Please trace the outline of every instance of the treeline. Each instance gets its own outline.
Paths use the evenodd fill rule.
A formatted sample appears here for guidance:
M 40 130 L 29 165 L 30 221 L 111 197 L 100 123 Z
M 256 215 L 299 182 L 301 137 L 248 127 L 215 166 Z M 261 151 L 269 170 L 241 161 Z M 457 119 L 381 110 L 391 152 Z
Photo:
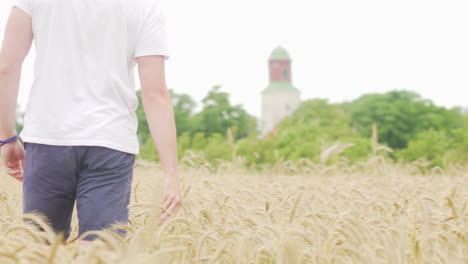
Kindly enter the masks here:
M 459 163 L 468 164 L 468 116 L 457 108 L 449 109 L 437 106 L 429 100 L 423 99 L 417 93 L 406 91 L 393 91 L 383 94 L 366 94 L 354 101 L 341 104 L 332 104 L 325 100 L 317 99 L 304 101 L 294 114 L 283 120 L 274 132 L 259 140 L 259 133 L 256 118 L 250 115 L 239 105 L 232 105 L 227 94 L 218 86 L 212 88 L 202 101 L 202 110 L 195 113 L 196 103 L 189 95 L 176 93 L 171 90 L 177 126 L 179 158 L 192 154 L 202 158 L 201 162 L 209 162 L 213 167 L 224 161 L 244 162 L 246 166 L 266 164 L 273 164 L 279 160 L 297 161 L 302 158 L 308 158 L 314 162 L 331 163 L 341 160 L 351 163 L 366 160 L 372 155 L 381 155 L 397 161 L 411 162 L 416 161 L 431 167 Z M 140 104 L 137 112 L 139 120 L 140 158 L 158 162 L 158 156 L 147 125 L 141 102 L 141 94 L 139 91 Z

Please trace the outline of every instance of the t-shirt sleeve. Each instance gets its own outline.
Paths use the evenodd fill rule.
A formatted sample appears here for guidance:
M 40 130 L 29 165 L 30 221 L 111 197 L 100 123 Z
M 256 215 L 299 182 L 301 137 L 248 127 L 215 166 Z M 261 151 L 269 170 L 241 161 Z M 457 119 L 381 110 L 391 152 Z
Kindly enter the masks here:
M 32 0 L 15 0 L 13 6 L 18 8 L 25 12 L 30 16 L 32 16 L 33 10 L 33 5 Z
M 168 45 L 167 33 L 166 26 L 166 21 L 163 12 L 158 4 L 154 3 L 159 1 L 154 1 L 152 7 L 148 10 L 142 24 L 140 32 L 137 40 L 135 53 L 135 57 L 153 55 L 163 55 L 167 60 L 170 56 Z

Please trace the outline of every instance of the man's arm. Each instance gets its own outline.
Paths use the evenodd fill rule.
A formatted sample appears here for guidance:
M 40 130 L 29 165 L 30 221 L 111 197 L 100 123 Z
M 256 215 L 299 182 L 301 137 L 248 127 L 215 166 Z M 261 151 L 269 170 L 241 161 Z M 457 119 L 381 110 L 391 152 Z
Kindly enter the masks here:
M 181 206 L 181 199 L 178 172 L 177 137 L 174 113 L 170 94 L 166 86 L 165 75 L 165 58 L 162 56 L 142 56 L 136 58 L 138 66 L 142 90 L 142 100 L 144 109 L 151 134 L 160 157 L 161 164 L 164 170 L 163 197 L 164 195 L 163 206 L 167 211 L 160 217 L 162 221 L 170 216 L 174 215 Z
M 9 138 L 15 135 L 15 125 L 17 98 L 18 94 L 21 71 L 22 64 L 29 51 L 32 44 L 33 37 L 32 30 L 31 17 L 24 12 L 17 8 L 13 8 L 7 23 L 3 43 L 0 52 L 0 140 Z
M 0 52 L 0 140 L 4 140 L 10 138 L 16 134 L 15 122 L 16 120 L 16 108 L 22 64 L 29 51 L 32 44 L 33 38 L 31 17 L 21 10 L 17 8 L 13 8 L 7 23 L 3 43 Z M 7 169 L 8 174 L 20 180 L 22 180 L 24 152 L 22 145 L 17 141 L 2 146 L 1 151 L 1 156 Z

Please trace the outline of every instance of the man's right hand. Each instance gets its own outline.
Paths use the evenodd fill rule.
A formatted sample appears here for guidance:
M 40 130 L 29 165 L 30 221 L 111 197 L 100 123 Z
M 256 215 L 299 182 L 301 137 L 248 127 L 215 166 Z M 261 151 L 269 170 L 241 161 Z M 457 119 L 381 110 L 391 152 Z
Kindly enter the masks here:
M 163 200 L 162 205 L 164 210 L 160 218 L 160 221 L 164 221 L 171 216 L 175 216 L 182 204 L 182 200 L 181 196 L 179 180 L 177 176 L 166 176 L 163 181 Z
M 17 141 L 10 143 L 5 144 L 0 148 L 1 158 L 6 169 L 7 174 L 20 181 L 24 180 L 23 179 L 24 163 L 24 157 L 25 155 L 23 146 L 20 141 Z

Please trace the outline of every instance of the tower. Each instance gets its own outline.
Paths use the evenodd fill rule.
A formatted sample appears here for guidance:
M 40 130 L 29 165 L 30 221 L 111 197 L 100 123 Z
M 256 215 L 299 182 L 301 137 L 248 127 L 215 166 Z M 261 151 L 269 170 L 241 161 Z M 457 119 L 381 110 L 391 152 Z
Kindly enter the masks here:
M 294 112 L 300 104 L 300 91 L 292 85 L 291 59 L 286 49 L 279 47 L 274 49 L 268 61 L 270 81 L 269 85 L 261 93 L 262 102 L 261 119 L 261 135 L 262 137 L 269 133 L 281 120 Z

